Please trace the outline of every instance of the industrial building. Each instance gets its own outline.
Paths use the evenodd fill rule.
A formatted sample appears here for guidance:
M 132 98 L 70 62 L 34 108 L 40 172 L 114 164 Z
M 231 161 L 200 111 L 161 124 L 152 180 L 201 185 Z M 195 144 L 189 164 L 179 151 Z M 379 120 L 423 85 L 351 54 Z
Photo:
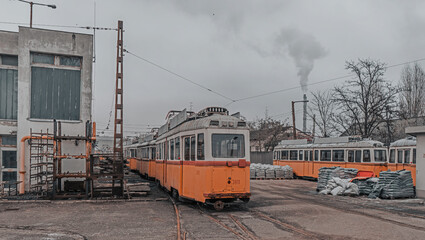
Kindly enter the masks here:
M 29 190 L 33 169 L 30 164 L 31 158 L 34 154 L 30 152 L 30 140 L 24 141 L 31 133 L 53 133 L 53 120 L 61 121 L 61 130 L 63 135 L 83 136 L 85 132 L 86 121 L 91 121 L 93 39 L 92 35 L 77 33 L 23 27 L 19 27 L 19 32 L 0 31 L 0 161 L 3 165 L 0 175 L 1 181 L 25 181 L 25 191 Z M 78 159 L 69 159 L 62 164 L 62 172 L 85 172 L 85 162 Z M 85 145 L 74 142 L 63 142 L 67 154 L 80 154 L 85 152 Z M 25 161 L 22 167 L 20 163 L 21 158 Z

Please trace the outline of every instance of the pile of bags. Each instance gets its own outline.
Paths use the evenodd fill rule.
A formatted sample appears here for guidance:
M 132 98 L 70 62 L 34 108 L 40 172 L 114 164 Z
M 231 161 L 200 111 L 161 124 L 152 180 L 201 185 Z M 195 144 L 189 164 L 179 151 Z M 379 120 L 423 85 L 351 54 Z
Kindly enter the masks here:
M 270 179 L 279 178 L 292 179 L 293 177 L 293 169 L 289 166 L 280 166 L 265 164 L 254 163 L 250 165 L 250 177 L 251 179 L 260 178 L 265 178 Z
M 377 183 L 368 197 L 371 198 L 377 198 L 377 197 L 385 199 L 405 198 L 414 197 L 415 195 L 412 176 L 410 171 L 406 170 L 392 171 L 391 170 L 380 172 L 378 181 Z
M 317 191 L 321 191 L 327 188 L 328 182 L 331 179 L 335 177 L 342 179 L 349 179 L 354 178 L 357 174 L 358 170 L 353 168 L 330 167 L 329 167 L 323 167 L 319 169 Z
M 338 177 L 332 177 L 328 182 L 328 183 L 325 189 L 320 191 L 319 193 L 324 195 L 331 194 L 335 196 L 338 195 L 355 195 L 353 196 L 359 195 L 359 187 L 354 183 L 350 182 L 351 179 L 342 179 Z
M 359 194 L 362 195 L 368 195 L 370 194 L 377 183 L 379 178 L 373 177 L 374 178 L 362 179 L 356 179 L 351 182 L 356 183 L 359 189 Z

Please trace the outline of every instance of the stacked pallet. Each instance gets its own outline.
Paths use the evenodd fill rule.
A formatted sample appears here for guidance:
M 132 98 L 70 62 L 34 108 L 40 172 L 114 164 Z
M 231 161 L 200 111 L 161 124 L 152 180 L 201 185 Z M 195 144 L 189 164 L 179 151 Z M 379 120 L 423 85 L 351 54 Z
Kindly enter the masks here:
M 414 197 L 415 195 L 413 181 L 410 171 L 406 170 L 392 171 L 391 170 L 380 172 L 378 182 L 371 193 L 369 195 L 370 198 L 374 198 L 379 197 L 384 199 L 407 198 Z
M 330 167 L 329 167 L 323 167 L 319 169 L 317 189 L 317 191 L 321 191 L 325 189 L 328 183 L 328 181 L 334 177 L 337 177 L 341 179 L 349 179 L 354 178 L 357 174 L 358 170 L 353 168 Z

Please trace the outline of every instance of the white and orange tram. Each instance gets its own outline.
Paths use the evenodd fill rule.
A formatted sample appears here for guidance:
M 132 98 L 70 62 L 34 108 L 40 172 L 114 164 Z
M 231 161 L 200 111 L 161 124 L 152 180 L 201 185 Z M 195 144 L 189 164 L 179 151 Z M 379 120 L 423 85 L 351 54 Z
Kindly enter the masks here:
M 156 139 L 138 146 L 131 145 L 125 148 L 140 148 L 140 155 L 130 159 L 130 168 L 156 180 L 163 187 L 172 193 L 173 197 L 180 197 L 214 205 L 215 209 L 222 209 L 226 203 L 230 203 L 239 200 L 246 202 L 250 200 L 250 173 L 249 168 L 250 164 L 249 149 L 249 132 L 246 122 L 234 116 L 229 116 L 226 108 L 214 107 L 209 107 L 197 113 L 188 113 L 184 110 L 174 115 L 168 115 L 167 123 L 159 129 Z M 137 161 L 141 161 L 141 166 L 137 169 Z M 156 154 L 151 154 L 154 149 Z M 154 171 L 150 172 L 153 166 Z

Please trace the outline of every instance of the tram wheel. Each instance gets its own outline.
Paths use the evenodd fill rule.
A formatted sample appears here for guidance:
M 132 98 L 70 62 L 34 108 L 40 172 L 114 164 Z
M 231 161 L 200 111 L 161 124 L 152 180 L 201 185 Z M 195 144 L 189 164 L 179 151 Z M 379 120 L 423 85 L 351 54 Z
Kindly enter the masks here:
M 220 211 L 222 211 L 224 208 L 224 202 L 223 202 L 219 200 L 213 203 L 215 204 L 213 205 L 215 210 Z
M 171 194 L 173 199 L 178 200 L 179 200 L 179 194 L 177 190 L 173 188 L 172 187 Z

